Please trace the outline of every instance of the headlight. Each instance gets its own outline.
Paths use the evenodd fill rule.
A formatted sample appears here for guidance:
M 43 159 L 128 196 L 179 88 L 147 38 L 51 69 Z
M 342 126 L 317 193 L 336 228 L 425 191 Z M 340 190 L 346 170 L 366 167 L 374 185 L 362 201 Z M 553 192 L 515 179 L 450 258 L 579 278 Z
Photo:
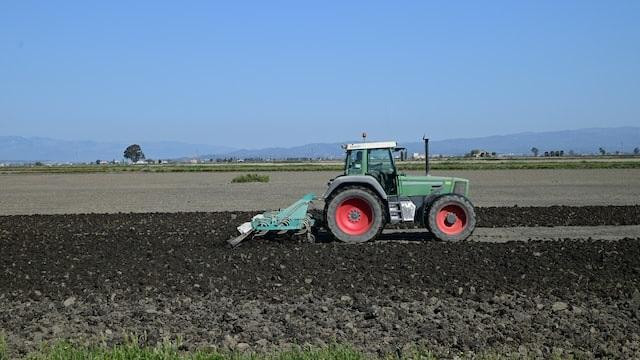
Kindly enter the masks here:
M 467 193 L 467 182 L 461 181 L 456 181 L 454 185 L 453 193 L 457 194 L 464 195 Z

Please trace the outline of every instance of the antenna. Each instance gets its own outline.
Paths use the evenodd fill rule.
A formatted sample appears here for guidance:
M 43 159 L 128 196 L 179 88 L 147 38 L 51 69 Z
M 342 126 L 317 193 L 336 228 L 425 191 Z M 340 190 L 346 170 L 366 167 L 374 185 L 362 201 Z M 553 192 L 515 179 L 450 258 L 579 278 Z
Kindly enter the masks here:
M 429 155 L 429 138 L 426 137 L 426 134 L 424 134 L 422 140 L 423 138 L 425 150 L 425 175 L 429 175 L 430 170 Z

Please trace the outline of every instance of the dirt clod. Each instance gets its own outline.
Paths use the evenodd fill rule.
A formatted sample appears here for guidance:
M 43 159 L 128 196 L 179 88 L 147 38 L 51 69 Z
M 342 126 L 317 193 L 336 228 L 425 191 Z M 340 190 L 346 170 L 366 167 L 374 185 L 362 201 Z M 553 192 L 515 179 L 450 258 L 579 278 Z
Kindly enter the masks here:
M 568 304 L 564 302 L 558 301 L 559 302 L 554 302 L 552 306 L 552 310 L 555 312 L 557 312 L 565 310 L 568 308 Z
M 73 305 L 74 303 L 75 305 L 76 298 L 74 297 L 70 297 L 63 301 L 63 303 L 64 307 L 68 307 Z

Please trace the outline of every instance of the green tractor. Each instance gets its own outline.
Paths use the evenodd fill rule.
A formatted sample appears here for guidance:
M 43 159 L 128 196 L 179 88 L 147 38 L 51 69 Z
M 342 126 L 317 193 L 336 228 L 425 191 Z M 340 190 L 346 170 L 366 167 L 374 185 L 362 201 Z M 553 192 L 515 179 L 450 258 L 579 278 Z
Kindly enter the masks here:
M 345 146 L 346 158 L 344 174 L 330 181 L 328 188 L 323 197 L 325 201 L 324 221 L 328 229 L 337 240 L 350 243 L 358 243 L 375 239 L 386 225 L 406 222 L 415 223 L 426 228 L 438 239 L 451 241 L 464 240 L 472 233 L 475 227 L 475 214 L 473 205 L 467 198 L 469 186 L 469 180 L 451 177 L 421 176 L 411 176 L 398 172 L 395 165 L 393 153 L 404 149 L 397 147 L 396 142 L 351 143 Z
M 323 222 L 329 232 L 338 240 L 347 243 L 360 243 L 375 239 L 387 224 L 412 223 L 428 229 L 436 238 L 446 241 L 457 241 L 467 239 L 474 230 L 476 222 L 474 208 L 468 198 L 469 180 L 452 177 L 439 177 L 429 175 L 428 150 L 428 140 L 425 139 L 426 176 L 412 176 L 398 172 L 394 160 L 394 153 L 405 150 L 397 146 L 397 142 L 365 142 L 344 145 L 346 156 L 344 173 L 328 182 L 328 188 L 323 196 L 325 202 Z M 255 216 L 252 220 L 238 227 L 241 235 L 228 241 L 234 247 L 250 235 L 259 236 L 274 232 L 283 233 L 294 231 L 298 234 L 306 233 L 310 241 L 314 240 L 313 231 L 317 224 L 307 211 L 309 205 L 315 198 L 315 194 L 308 194 L 288 208 Z

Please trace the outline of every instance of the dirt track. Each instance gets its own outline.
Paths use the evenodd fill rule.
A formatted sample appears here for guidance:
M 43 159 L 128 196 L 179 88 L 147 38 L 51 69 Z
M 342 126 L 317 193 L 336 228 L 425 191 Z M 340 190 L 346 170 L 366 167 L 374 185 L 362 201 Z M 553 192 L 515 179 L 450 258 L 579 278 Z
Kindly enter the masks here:
M 628 357 L 640 356 L 640 238 L 605 241 L 577 239 L 551 242 L 445 243 L 434 241 L 385 242 L 352 246 L 332 242 L 313 244 L 290 241 L 253 241 L 231 251 L 223 242 L 235 233 L 234 226 L 250 217 L 251 213 L 166 213 L 162 214 L 134 214 L 0 217 L 0 269 L 0 329 L 4 330 L 14 351 L 26 351 L 45 339 L 67 337 L 76 340 L 118 342 L 124 331 L 147 334 L 145 341 L 154 343 L 164 337 L 183 336 L 187 347 L 216 346 L 262 350 L 289 343 L 321 345 L 333 341 L 350 343 L 371 352 L 392 352 L 410 345 L 426 346 L 440 353 L 494 349 L 542 355 L 562 349 L 591 356 Z M 554 216 L 550 209 L 510 209 L 511 217 L 498 216 L 503 209 L 479 209 L 480 224 L 486 226 L 591 224 L 604 219 L 638 225 L 638 206 L 621 208 L 560 208 L 566 216 Z M 607 212 L 625 215 L 604 217 Z M 387 240 L 403 239 L 392 235 Z
M 307 192 L 323 193 L 328 180 L 338 174 L 334 172 L 273 172 L 268 174 L 272 180 L 265 184 L 230 184 L 231 180 L 238 173 L 166 173 L 78 174 L 56 175 L 0 175 L 0 215 L 21 214 L 145 212 L 260 210 L 287 206 Z M 478 206 L 490 206 L 613 205 L 637 205 L 640 198 L 640 169 L 600 170 L 511 170 L 434 172 L 434 175 L 458 176 L 471 179 L 471 200 Z

